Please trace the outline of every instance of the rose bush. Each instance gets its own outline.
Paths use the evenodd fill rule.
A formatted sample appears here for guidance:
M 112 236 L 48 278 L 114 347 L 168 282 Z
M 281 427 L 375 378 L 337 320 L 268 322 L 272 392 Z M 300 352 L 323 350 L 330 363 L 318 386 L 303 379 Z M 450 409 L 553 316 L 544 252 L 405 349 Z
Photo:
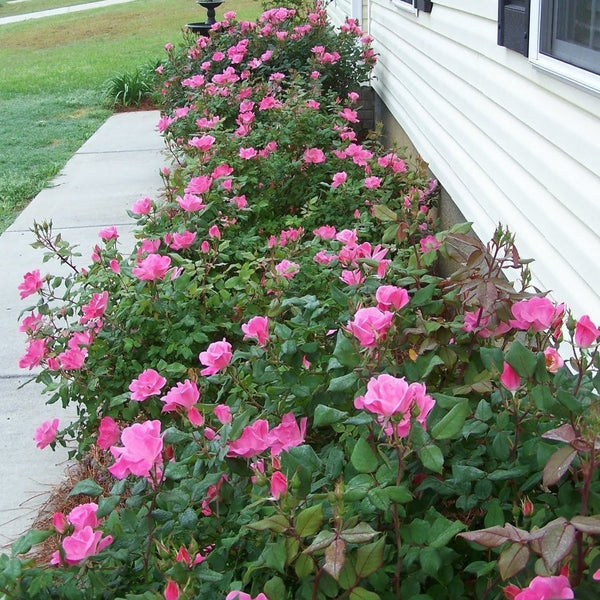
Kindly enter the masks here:
M 59 429 L 59 422 L 43 423 L 35 437 L 39 446 L 66 444 L 80 457 L 93 443 L 107 452 L 112 488 L 108 494 L 92 479 L 77 483 L 71 493 L 86 500 L 68 515 L 55 515 L 53 530 L 29 532 L 0 557 L 0 589 L 8 598 L 138 599 L 219 598 L 392 600 L 439 600 L 597 596 L 600 559 L 595 537 L 600 533 L 598 324 L 531 290 L 527 262 L 520 260 L 511 235 L 500 227 L 488 245 L 468 236 L 468 224 L 438 232 L 432 213 L 435 184 L 393 151 L 354 139 L 352 105 L 328 96 L 311 70 L 334 63 L 344 44 L 316 44 L 301 61 L 301 40 L 324 16 L 318 12 L 302 25 L 288 10 L 274 10 L 254 24 L 237 23 L 231 14 L 211 37 L 171 54 L 164 71 L 168 104 L 162 123 L 176 163 L 164 170 L 165 201 L 136 200 L 132 206 L 138 241 L 130 255 L 120 251 L 118 231 L 101 232 L 89 266 L 78 267 L 74 249 L 46 224 L 35 224 L 36 244 L 71 268 L 70 276 L 26 274 L 20 291 L 29 304 L 20 327 L 30 339 L 22 367 L 41 366 L 36 379 L 46 386 L 50 401 L 76 405 L 78 420 Z M 58 544 L 52 567 L 37 565 L 25 555 L 33 544 L 49 538 Z M 455 261 L 453 274 L 442 277 L 435 268 L 438 256 Z M 277 70 L 262 69 L 276 55 Z

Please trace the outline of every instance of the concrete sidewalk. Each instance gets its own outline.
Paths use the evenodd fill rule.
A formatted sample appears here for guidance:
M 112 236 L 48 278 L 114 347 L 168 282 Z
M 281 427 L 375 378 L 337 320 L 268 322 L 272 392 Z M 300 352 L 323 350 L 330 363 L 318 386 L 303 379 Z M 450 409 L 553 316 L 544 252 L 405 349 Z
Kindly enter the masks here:
M 4 17 L 0 18 L 0 25 L 13 23 L 42 18 L 46 17 L 71 13 L 92 9 L 130 2 L 134 0 L 99 0 L 98 2 L 94 2 L 40 11 Z
M 169 162 L 163 153 L 164 143 L 156 128 L 159 117 L 159 111 L 118 113 L 110 117 L 70 160 L 49 188 L 44 189 L 29 205 L 6 232 L 0 236 L 1 275 L 0 298 L 0 456 L 0 549 L 29 528 L 40 507 L 47 499 L 49 490 L 62 479 L 66 465 L 66 450 L 36 449 L 33 437 L 36 427 L 46 419 L 58 417 L 63 427 L 71 420 L 59 405 L 46 406 L 38 385 L 34 382 L 20 388 L 33 374 L 18 368 L 18 361 L 25 351 L 26 335 L 18 331 L 18 318 L 21 311 L 35 302 L 34 296 L 21 301 L 17 288 L 26 272 L 39 268 L 42 275 L 57 272 L 56 263 L 42 263 L 43 251 L 31 249 L 34 238 L 30 230 L 32 223 L 53 220 L 53 231 L 62 233 L 64 239 L 79 246 L 81 264 L 88 265 L 93 246 L 100 242 L 98 231 L 103 227 L 116 225 L 120 234 L 119 241 L 122 251 L 133 245 L 133 223 L 126 213 L 134 201 L 146 195 L 156 200 L 160 194 L 162 183 L 158 170 Z

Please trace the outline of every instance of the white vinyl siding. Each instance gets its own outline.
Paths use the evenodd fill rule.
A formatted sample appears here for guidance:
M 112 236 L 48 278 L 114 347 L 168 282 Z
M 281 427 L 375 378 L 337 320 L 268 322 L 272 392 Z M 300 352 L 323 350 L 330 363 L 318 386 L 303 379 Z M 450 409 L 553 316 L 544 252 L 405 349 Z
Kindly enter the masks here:
M 500 221 L 516 234 L 520 255 L 537 259 L 532 268 L 538 287 L 552 291 L 556 301 L 566 301 L 577 315 L 588 313 L 600 323 L 600 98 L 537 70 L 526 58 L 497 44 L 498 0 L 438 0 L 430 14 L 407 15 L 388 0 L 370 0 L 368 30 L 375 40 L 375 49 L 380 55 L 373 86 L 468 220 L 473 221 L 475 230 L 485 242 Z

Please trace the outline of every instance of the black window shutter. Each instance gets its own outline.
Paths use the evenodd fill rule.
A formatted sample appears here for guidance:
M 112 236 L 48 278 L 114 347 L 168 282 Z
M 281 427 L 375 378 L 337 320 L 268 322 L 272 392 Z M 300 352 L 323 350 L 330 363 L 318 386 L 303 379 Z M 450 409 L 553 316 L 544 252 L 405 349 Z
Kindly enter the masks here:
M 426 12 L 431 12 L 432 8 L 432 4 L 433 4 L 431 0 L 416 0 L 416 8 L 421 11 Z
M 530 0 L 499 0 L 498 15 L 498 44 L 527 56 L 528 57 Z

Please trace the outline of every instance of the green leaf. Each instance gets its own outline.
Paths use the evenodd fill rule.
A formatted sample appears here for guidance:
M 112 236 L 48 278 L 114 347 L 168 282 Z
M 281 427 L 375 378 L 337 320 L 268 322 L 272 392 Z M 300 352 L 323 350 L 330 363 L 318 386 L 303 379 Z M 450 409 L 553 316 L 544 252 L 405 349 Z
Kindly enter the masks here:
M 294 569 L 299 580 L 304 579 L 310 575 L 313 571 L 314 567 L 314 563 L 312 559 L 308 556 L 302 553 L 296 560 L 294 564 Z
M 327 547 L 332 543 L 336 536 L 335 536 L 334 532 L 326 530 L 327 531 L 320 531 L 309 546 L 303 550 L 303 553 L 310 554 L 323 549 Z
M 92 479 L 89 478 L 84 480 L 80 481 L 76 484 L 68 495 L 68 497 L 79 495 L 79 494 L 93 497 L 97 497 L 103 492 L 103 488 L 99 485 Z
M 364 543 L 369 541 L 378 535 L 378 532 L 373 529 L 368 523 L 362 522 L 351 528 L 341 531 L 340 537 L 349 543 L 358 544 Z
M 298 514 L 295 520 L 295 529 L 298 536 L 303 537 L 314 535 L 321 527 L 323 520 L 323 512 L 322 505 L 318 504 L 304 510 Z
M 421 448 L 418 452 L 418 455 L 424 467 L 436 473 L 442 473 L 442 470 L 444 462 L 444 458 L 441 450 L 436 446 L 431 444 Z
M 513 341 L 509 350 L 506 354 L 505 359 L 521 377 L 529 377 L 533 375 L 535 371 L 538 359 L 537 354 L 528 349 L 517 340 Z
M 116 507 L 120 501 L 120 496 L 111 496 L 99 499 L 98 504 L 98 508 L 95 515 L 99 518 L 102 518 L 109 515 Z
M 353 386 L 358 380 L 358 374 L 352 372 L 345 375 L 337 377 L 332 379 L 327 390 L 329 392 L 339 392 L 347 390 Z
M 281 533 L 289 528 L 289 521 L 282 515 L 276 514 L 259 521 L 248 523 L 245 527 L 258 531 L 264 531 L 268 530 L 277 533 Z
M 380 600 L 380 596 L 375 592 L 369 591 L 363 588 L 358 587 L 353 589 L 349 597 L 350 600 Z
M 265 583 L 264 588 L 264 594 L 269 598 L 286 598 L 286 590 L 284 582 L 280 577 L 274 577 Z
M 394 502 L 402 504 L 410 502 L 413 498 L 412 494 L 406 485 L 400 485 L 396 486 L 390 486 L 383 489 L 383 492 Z
M 350 460 L 355 469 L 360 473 L 373 473 L 378 467 L 378 459 L 370 445 L 364 438 L 359 438 L 352 452 Z
M 344 334 L 342 330 L 339 330 L 336 338 L 336 344 L 334 349 L 333 356 L 338 360 L 340 364 L 351 369 L 357 366 L 360 362 L 360 358 L 354 345 L 350 339 Z
M 373 216 L 378 219 L 382 221 L 391 221 L 398 222 L 398 215 L 386 206 L 382 204 L 378 204 L 373 207 Z
M 431 432 L 432 437 L 439 440 L 444 439 L 449 439 L 457 435 L 461 430 L 470 411 L 468 402 L 465 400 L 457 404 L 437 423 L 432 427 Z
M 456 536 L 459 532 L 463 531 L 466 527 L 461 521 L 451 521 L 440 515 L 434 522 L 429 532 L 429 545 L 434 548 L 441 548 L 447 545 L 450 540 Z
M 482 362 L 486 370 L 490 372 L 496 371 L 500 373 L 502 372 L 504 363 L 504 355 L 501 348 L 495 347 L 490 348 L 482 347 L 479 351 Z
M 12 545 L 11 550 L 13 555 L 21 554 L 25 554 L 30 551 L 33 546 L 42 542 L 54 534 L 55 532 L 51 530 L 40 530 L 32 529 L 15 541 Z
M 315 407 L 313 421 L 313 427 L 321 427 L 330 425 L 341 421 L 347 417 L 349 413 L 324 405 L 320 404 Z
M 385 545 L 385 536 L 375 542 L 359 547 L 357 551 L 355 565 L 357 576 L 363 578 L 368 576 L 378 570 L 383 565 L 383 556 Z
M 424 573 L 432 577 L 437 576 L 438 572 L 442 565 L 442 562 L 440 554 L 436 548 L 430 547 L 425 547 L 420 550 L 419 555 L 419 562 Z

